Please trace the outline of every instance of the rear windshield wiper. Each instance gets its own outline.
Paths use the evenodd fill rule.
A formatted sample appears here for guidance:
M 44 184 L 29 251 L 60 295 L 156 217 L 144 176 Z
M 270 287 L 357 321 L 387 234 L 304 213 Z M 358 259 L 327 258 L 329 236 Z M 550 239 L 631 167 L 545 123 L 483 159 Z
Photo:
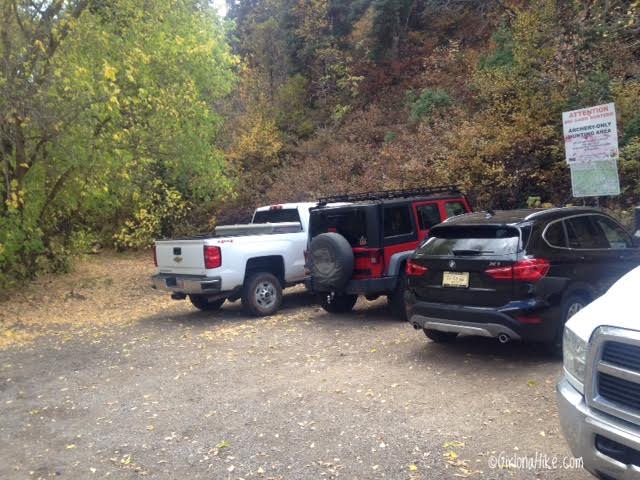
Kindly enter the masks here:
M 468 249 L 455 249 L 451 251 L 453 252 L 452 253 L 457 256 L 458 255 L 462 256 L 463 255 L 478 255 L 494 253 L 493 251 L 480 250 Z

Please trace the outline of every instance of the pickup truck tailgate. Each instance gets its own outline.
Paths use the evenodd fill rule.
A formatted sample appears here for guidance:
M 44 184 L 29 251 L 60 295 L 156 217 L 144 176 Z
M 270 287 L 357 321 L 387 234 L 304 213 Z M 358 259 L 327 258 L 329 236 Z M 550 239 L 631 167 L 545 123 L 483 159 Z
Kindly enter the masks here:
M 204 254 L 204 240 L 170 240 L 168 241 L 156 241 L 156 256 L 158 267 L 160 273 L 170 273 L 188 275 L 205 275 Z

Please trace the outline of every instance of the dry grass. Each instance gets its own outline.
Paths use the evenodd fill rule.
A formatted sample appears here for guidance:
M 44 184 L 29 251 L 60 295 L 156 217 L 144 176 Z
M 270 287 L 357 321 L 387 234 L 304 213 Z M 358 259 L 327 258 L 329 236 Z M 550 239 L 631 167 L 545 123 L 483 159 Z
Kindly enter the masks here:
M 58 336 L 67 339 L 83 335 L 99 336 L 163 309 L 178 309 L 168 295 L 154 294 L 150 287 L 149 279 L 154 270 L 149 252 L 124 253 L 105 252 L 99 255 L 83 257 L 77 261 L 74 270 L 68 274 L 57 276 L 43 276 L 22 290 L 13 292 L 8 300 L 2 302 L 0 314 L 0 348 L 26 344 L 45 334 Z

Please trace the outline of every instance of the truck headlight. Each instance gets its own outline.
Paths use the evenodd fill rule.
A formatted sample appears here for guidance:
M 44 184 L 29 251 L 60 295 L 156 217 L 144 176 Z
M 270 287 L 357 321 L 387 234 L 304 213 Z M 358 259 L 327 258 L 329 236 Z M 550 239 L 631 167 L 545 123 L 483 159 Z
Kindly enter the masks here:
M 565 327 L 563 339 L 563 355 L 564 371 L 568 374 L 568 378 L 571 384 L 583 393 L 586 367 L 587 346 L 587 342 L 581 338 L 570 329 Z

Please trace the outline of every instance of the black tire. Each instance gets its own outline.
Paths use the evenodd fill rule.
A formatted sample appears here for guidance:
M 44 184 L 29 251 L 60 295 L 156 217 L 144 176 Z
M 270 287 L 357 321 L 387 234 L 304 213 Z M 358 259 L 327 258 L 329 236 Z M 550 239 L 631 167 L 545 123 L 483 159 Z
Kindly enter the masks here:
M 579 294 L 571 294 L 562 302 L 562 313 L 561 322 L 558 326 L 554 339 L 548 346 L 549 350 L 553 355 L 561 357 L 563 349 L 563 337 L 565 324 L 575 314 L 590 303 L 588 299 L 583 295 Z
M 319 296 L 319 302 L 323 309 L 329 313 L 337 314 L 350 312 L 356 304 L 358 297 L 357 295 L 335 295 L 332 297 L 328 294 Z
M 339 290 L 345 286 L 350 279 L 353 273 L 354 263 L 354 257 L 351 245 L 343 236 L 337 233 L 332 232 L 320 234 L 311 241 L 309 248 L 309 267 L 313 284 L 313 288 L 320 291 L 332 291 Z
M 262 272 L 251 275 L 245 282 L 242 294 L 242 306 L 246 313 L 253 316 L 267 316 L 276 312 L 281 306 L 283 294 L 281 284 L 277 277 L 270 273 Z
M 388 304 L 393 315 L 402 321 L 408 321 L 406 303 L 404 298 L 407 282 L 406 276 L 404 273 L 404 268 L 399 276 L 397 285 L 393 293 L 388 296 Z
M 209 301 L 207 296 L 203 295 L 189 295 L 189 299 L 194 307 L 202 311 L 216 311 L 220 309 L 225 301 L 225 298 Z
M 427 329 L 423 329 L 425 335 L 431 340 L 436 343 L 449 343 L 455 340 L 459 333 L 453 332 L 447 332 L 435 330 Z

